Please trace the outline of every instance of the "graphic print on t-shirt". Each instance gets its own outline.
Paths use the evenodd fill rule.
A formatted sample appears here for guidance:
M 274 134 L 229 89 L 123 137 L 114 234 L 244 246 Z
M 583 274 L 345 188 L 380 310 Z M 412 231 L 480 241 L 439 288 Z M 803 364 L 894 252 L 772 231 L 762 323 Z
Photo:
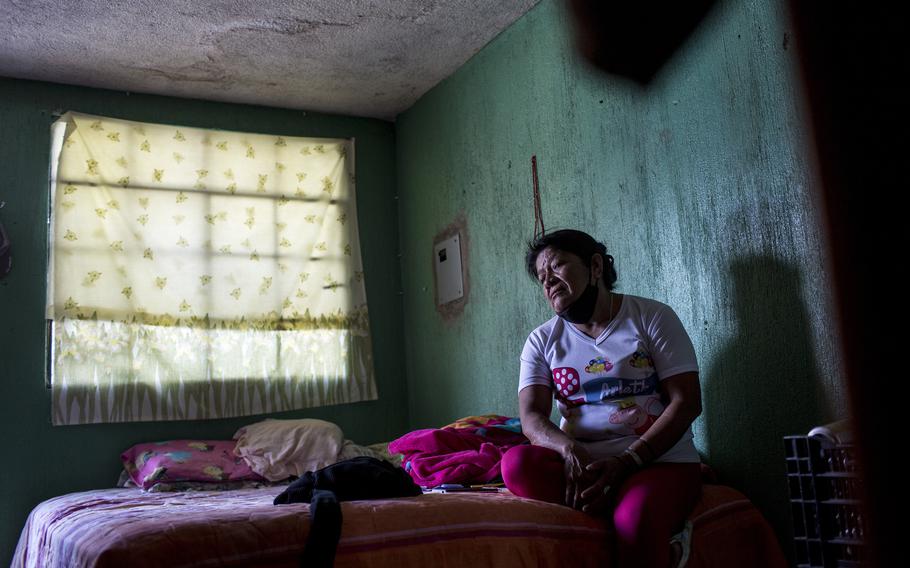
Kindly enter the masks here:
M 592 374 L 609 372 L 613 367 L 613 363 L 604 357 L 597 357 L 597 358 L 590 360 L 588 364 L 585 368 L 585 372 Z
M 653 395 L 657 393 L 658 377 L 656 373 L 652 373 L 649 377 L 642 379 L 635 379 L 615 377 L 605 377 L 582 379 L 580 374 L 574 367 L 558 367 L 552 371 L 557 398 L 569 406 L 576 406 L 586 403 L 623 399 L 628 397 Z M 594 365 L 600 367 L 599 372 L 604 372 L 602 362 Z M 591 363 L 585 369 L 591 368 Z M 608 364 L 611 369 L 613 364 Z
M 654 367 L 653 362 L 649 355 L 641 350 L 635 352 L 632 356 L 629 361 L 629 365 L 635 368 L 643 368 Z
M 560 367 L 553 370 L 553 379 L 558 398 L 568 405 L 573 406 L 581 404 L 585 402 L 584 395 L 576 396 L 579 392 L 581 388 L 580 383 L 580 375 L 578 371 L 571 367 Z
M 589 379 L 583 382 L 582 387 L 585 402 L 611 401 L 628 397 L 653 395 L 657 393 L 658 383 L 658 377 L 656 373 L 652 373 L 649 377 L 642 379 L 636 379 L 613 377 L 603 377 L 595 379 Z
M 639 436 L 645 433 L 656 421 L 658 417 L 663 410 L 663 405 L 656 399 L 651 398 L 646 400 L 643 407 L 637 403 L 635 399 L 631 398 L 619 401 L 618 405 L 618 409 L 609 419 L 610 424 L 623 424 L 630 428 Z

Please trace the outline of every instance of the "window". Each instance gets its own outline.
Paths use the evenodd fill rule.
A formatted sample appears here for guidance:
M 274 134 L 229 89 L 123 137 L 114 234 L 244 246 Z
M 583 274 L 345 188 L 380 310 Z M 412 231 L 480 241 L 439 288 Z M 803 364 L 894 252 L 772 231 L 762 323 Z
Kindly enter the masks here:
M 273 136 L 168 126 L 68 113 L 53 126 L 51 250 L 48 284 L 47 318 L 52 322 L 51 382 L 54 424 L 219 418 L 280 411 L 376 398 L 367 310 L 355 209 L 352 140 Z

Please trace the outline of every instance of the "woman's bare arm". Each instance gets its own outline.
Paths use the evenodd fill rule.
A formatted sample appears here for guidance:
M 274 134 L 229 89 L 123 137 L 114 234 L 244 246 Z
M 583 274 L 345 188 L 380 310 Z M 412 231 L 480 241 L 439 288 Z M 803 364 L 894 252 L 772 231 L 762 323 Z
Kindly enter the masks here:
M 548 448 L 556 451 L 565 457 L 567 451 L 575 442 L 554 424 L 549 419 L 552 408 L 552 389 L 539 385 L 531 385 L 519 391 L 519 405 L 520 419 L 523 433 L 534 445 Z
M 667 406 L 655 422 L 637 441 L 633 442 L 630 446 L 645 462 L 652 462 L 668 451 L 679 441 L 696 418 L 700 415 L 702 410 L 699 378 L 697 372 L 688 372 L 675 375 L 660 381 L 660 387 L 668 402 Z

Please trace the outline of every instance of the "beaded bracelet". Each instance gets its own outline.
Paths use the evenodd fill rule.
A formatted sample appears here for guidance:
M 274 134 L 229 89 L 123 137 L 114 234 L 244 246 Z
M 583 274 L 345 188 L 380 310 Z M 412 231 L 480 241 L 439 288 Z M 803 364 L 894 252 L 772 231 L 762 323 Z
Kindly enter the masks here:
M 650 454 L 651 452 L 652 458 L 654 460 L 657 456 L 653 448 L 649 442 L 643 438 L 639 438 L 639 440 L 648 450 Z
M 628 448 L 622 453 L 629 455 L 638 467 L 643 467 L 644 463 L 642 459 L 639 454 L 630 448 Z

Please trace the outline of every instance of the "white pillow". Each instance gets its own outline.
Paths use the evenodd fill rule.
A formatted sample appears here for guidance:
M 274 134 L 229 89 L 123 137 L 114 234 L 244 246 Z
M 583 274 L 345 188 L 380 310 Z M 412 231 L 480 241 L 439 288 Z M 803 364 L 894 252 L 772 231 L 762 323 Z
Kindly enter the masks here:
M 237 442 L 235 453 L 245 459 L 249 464 L 252 470 L 270 481 L 280 481 L 292 475 L 300 477 L 307 471 L 314 471 L 336 462 L 344 440 L 343 432 L 339 426 L 329 422 L 313 419 L 281 420 L 268 419 L 240 428 L 233 437 Z
M 390 454 L 388 450 L 388 442 L 378 443 L 367 446 L 359 445 L 350 440 L 344 440 L 344 443 L 339 453 L 338 462 L 360 456 L 367 456 L 386 461 L 396 466 L 400 466 L 403 458 L 402 454 Z

